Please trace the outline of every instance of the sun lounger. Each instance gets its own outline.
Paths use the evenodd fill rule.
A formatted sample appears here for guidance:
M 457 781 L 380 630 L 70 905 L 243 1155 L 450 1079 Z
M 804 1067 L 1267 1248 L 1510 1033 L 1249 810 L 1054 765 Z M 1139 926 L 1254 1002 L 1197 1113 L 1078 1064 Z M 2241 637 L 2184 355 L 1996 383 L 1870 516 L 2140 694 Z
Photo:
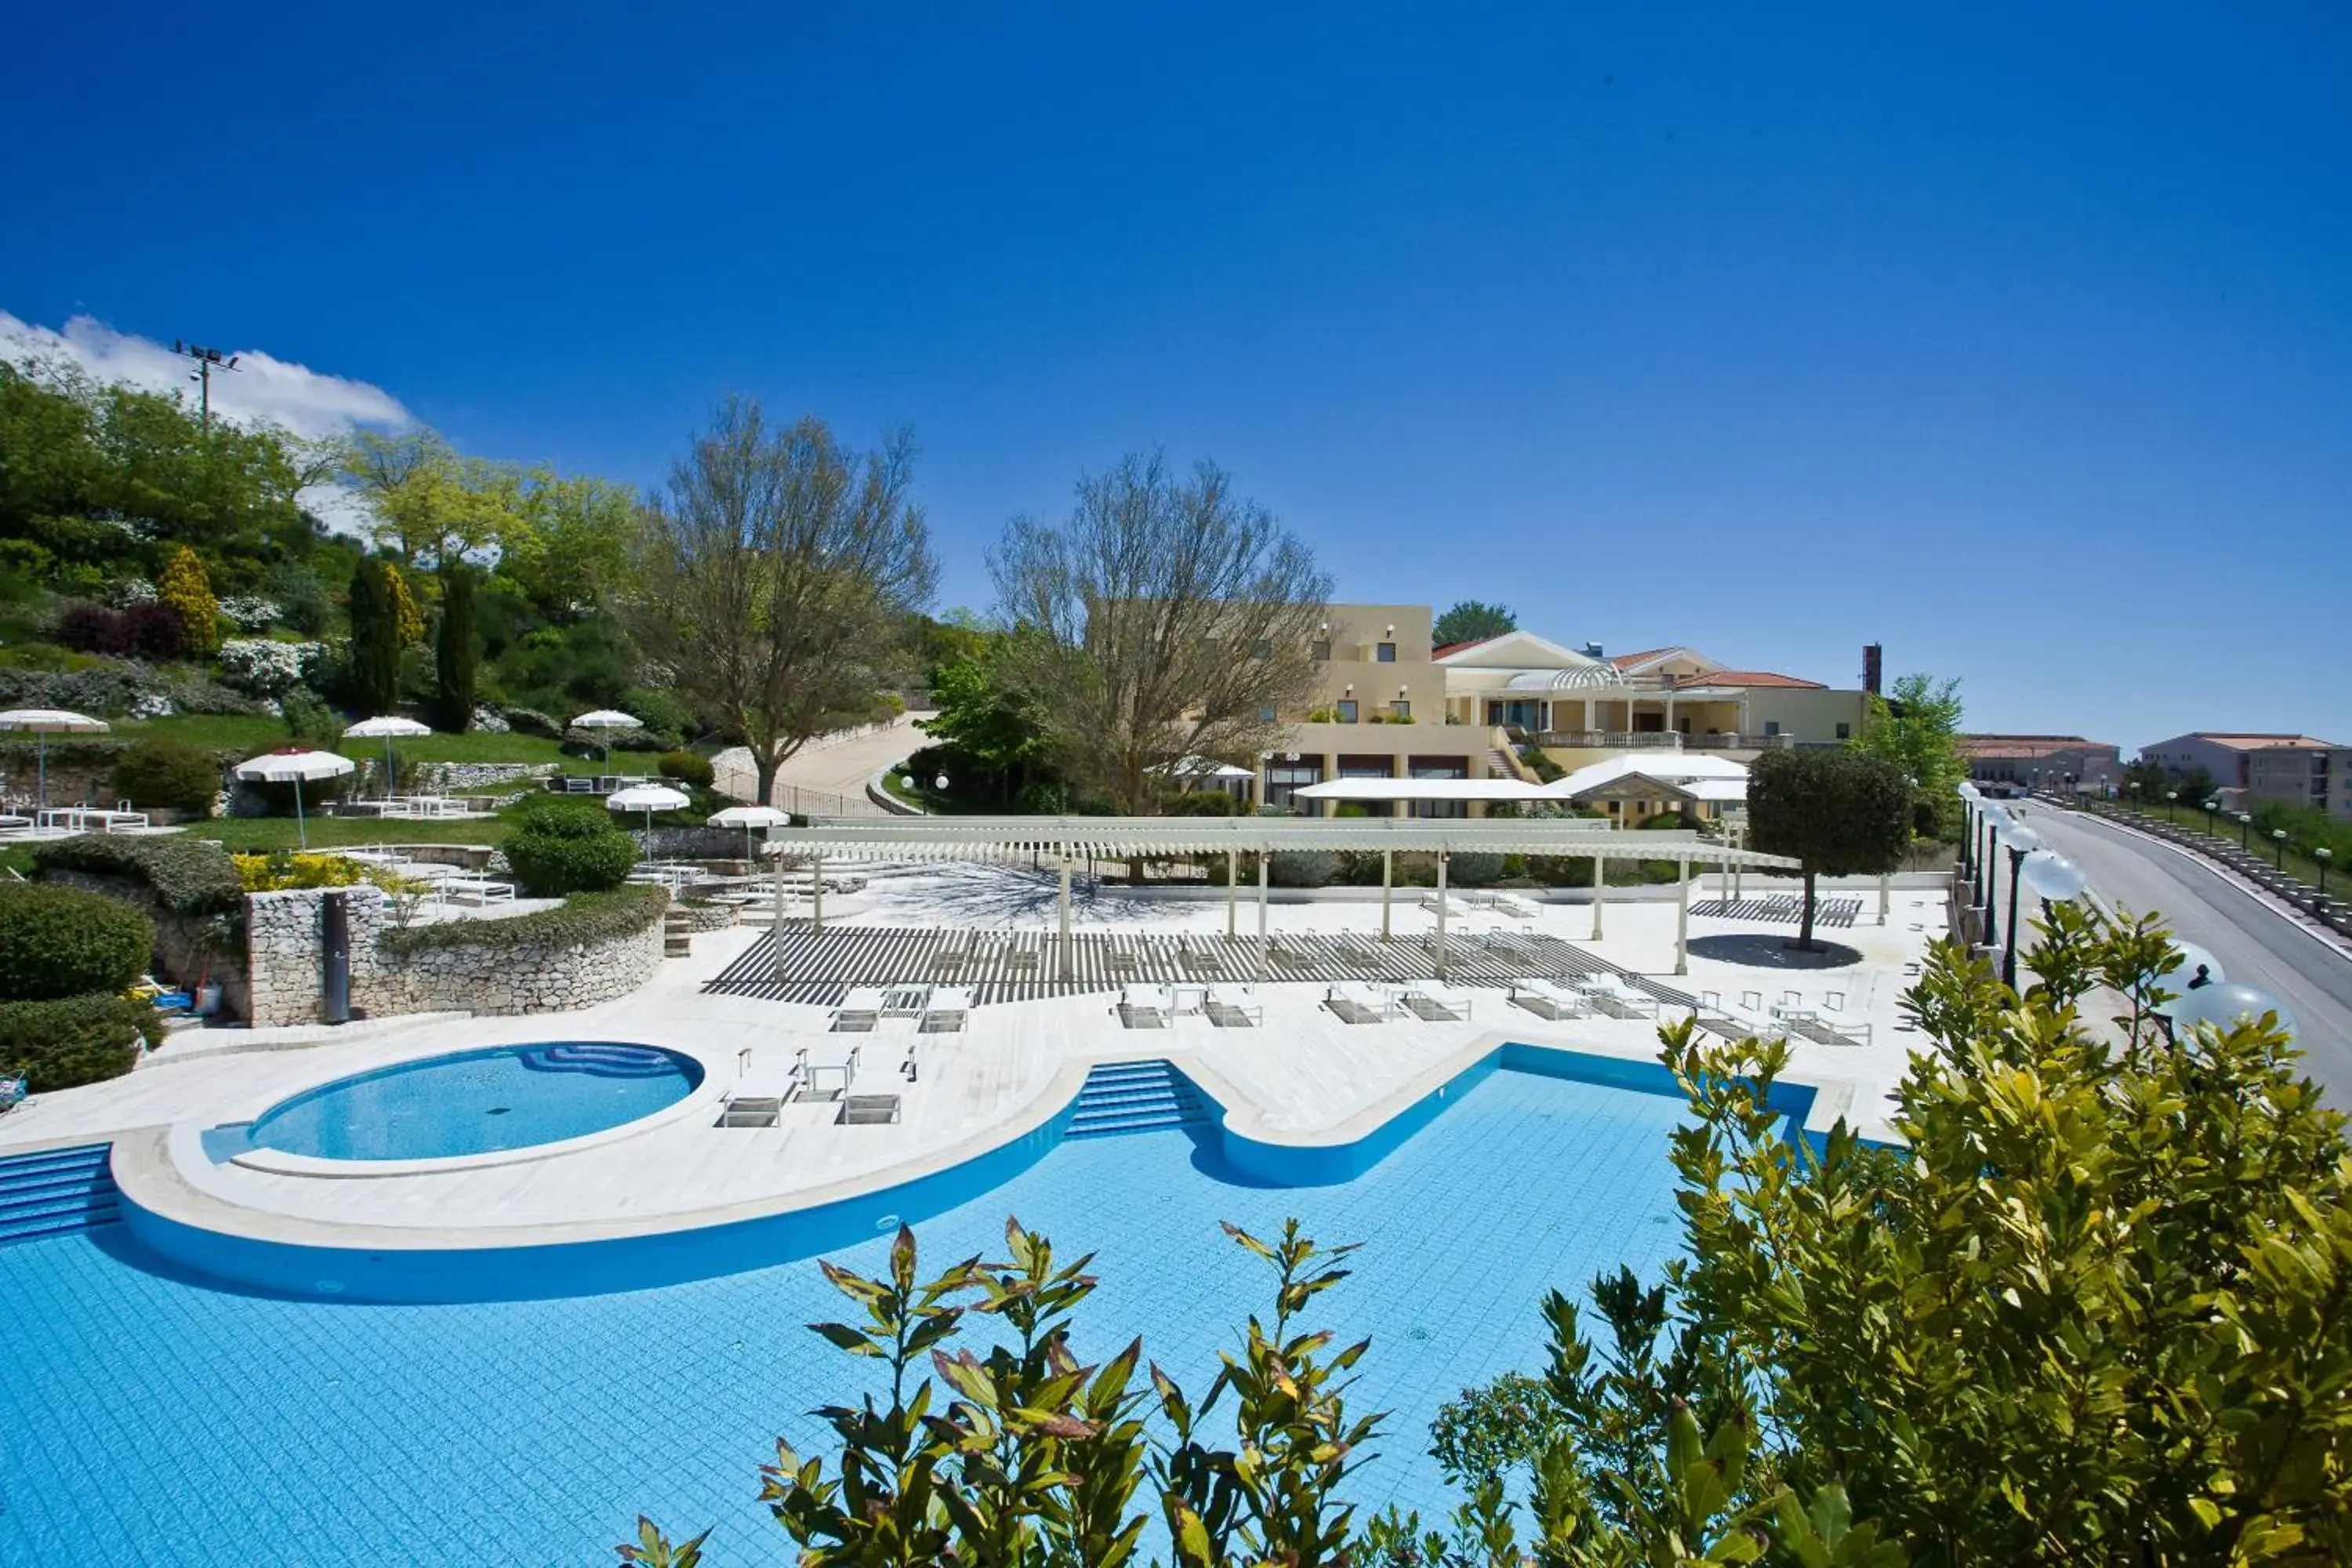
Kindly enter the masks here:
M 1405 987 L 1398 1000 L 1403 1008 L 1424 1021 L 1458 1022 L 1469 1017 L 1472 1005 L 1466 993 L 1454 987 L 1416 982 Z
M 807 1088 L 806 1051 L 796 1052 L 790 1063 L 766 1059 L 748 1068 L 723 1100 L 716 1126 L 723 1128 L 761 1128 L 777 1126 L 783 1106 L 801 1097 Z
M 950 931 L 932 954 L 931 966 L 935 972 L 961 973 L 971 959 L 971 932 L 960 930 Z
M 1510 983 L 1507 1001 L 1548 1020 L 1588 1016 L 1593 1010 L 1591 999 L 1583 994 L 1548 980 L 1526 979 Z
M 1535 907 L 1524 900 L 1511 894 L 1499 894 L 1495 897 L 1493 908 L 1499 913 L 1519 919 L 1533 919 L 1537 913 Z
M 1808 1014 L 1801 1019 L 1789 1018 L 1783 1014 L 1790 1031 L 1810 1041 L 1831 1046 L 1866 1046 L 1871 1042 L 1872 1026 L 1866 1022 L 1846 1022 Z
M 918 1028 L 919 1033 L 951 1032 L 963 1030 L 973 1001 L 971 991 L 962 987 L 940 986 L 931 988 L 927 1005 L 919 1020 Z
M 883 988 L 880 1016 L 884 1017 L 900 1016 L 919 1018 L 928 1008 L 932 988 L 926 984 L 900 984 Z
M 1701 1030 L 1738 1044 L 1751 1039 L 1771 1040 L 1784 1037 L 1787 1031 L 1776 1019 L 1759 1016 L 1748 1008 L 1727 1006 L 1717 992 L 1703 991 L 1692 1016 L 1695 1025 Z
M 857 1094 L 845 1096 L 836 1124 L 847 1125 L 895 1123 L 899 1120 L 901 1100 L 898 1094 Z
M 1166 1027 L 1171 1008 L 1167 988 L 1155 984 L 1130 984 L 1122 986 L 1120 998 L 1115 1009 L 1123 1026 L 1129 1028 L 1161 1028 Z
M 823 1100 L 834 1100 L 846 1098 L 859 1070 L 862 1048 L 853 1046 L 842 1060 L 830 1062 L 806 1061 L 806 1052 L 803 1053 L 802 1077 L 804 1084 L 802 1098 Z
M 1398 1015 L 1397 1004 L 1390 994 L 1360 983 L 1341 982 L 1328 987 L 1323 1005 L 1344 1021 L 1350 1024 L 1370 1024 L 1387 1021 Z
M 1264 1007 L 1254 1000 L 1254 994 L 1245 988 L 1216 986 L 1208 988 L 1202 1009 L 1213 1026 L 1220 1027 L 1263 1026 Z
M 884 991 L 874 987 L 857 987 L 850 990 L 832 1015 L 831 1026 L 835 1032 L 855 1031 L 871 1031 L 878 1026 L 885 1005 Z

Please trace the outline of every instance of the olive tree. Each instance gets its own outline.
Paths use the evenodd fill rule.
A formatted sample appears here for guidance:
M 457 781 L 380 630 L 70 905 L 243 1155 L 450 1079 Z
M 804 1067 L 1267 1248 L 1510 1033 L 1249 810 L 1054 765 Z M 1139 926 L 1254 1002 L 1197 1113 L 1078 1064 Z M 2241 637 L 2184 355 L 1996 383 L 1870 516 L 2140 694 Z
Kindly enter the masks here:
M 894 431 L 878 449 L 861 455 L 844 448 L 822 419 L 806 416 L 787 428 L 770 430 L 755 400 L 737 396 L 724 404 L 674 470 L 646 534 L 644 580 L 629 616 L 641 644 L 675 671 L 678 685 L 751 749 L 760 801 L 770 799 L 778 767 L 814 737 L 873 718 L 878 691 L 889 679 L 908 616 L 929 600 L 936 572 L 923 511 L 908 499 L 915 447 L 908 433 Z
M 1317 679 L 1311 646 L 1330 586 L 1309 550 L 1263 507 L 1238 495 L 1227 472 L 1204 460 L 1183 479 L 1157 454 L 1128 457 L 1107 472 L 1080 479 L 1072 513 L 1059 526 L 1015 518 L 990 559 L 1003 622 L 1013 629 L 1003 662 L 1007 679 L 1029 695 L 1066 777 L 1107 796 L 1120 813 L 1147 813 L 1183 786 L 1172 765 L 1189 755 L 1251 763 L 1282 734 L 1277 715 L 1309 694 Z
M 1813 951 L 1817 877 L 1884 874 L 1898 867 L 1911 839 L 1911 786 L 1900 768 L 1879 759 L 1853 752 L 1798 749 L 1765 752 L 1750 765 L 1747 804 L 1751 847 L 1800 860 L 1804 893 L 1797 948 Z

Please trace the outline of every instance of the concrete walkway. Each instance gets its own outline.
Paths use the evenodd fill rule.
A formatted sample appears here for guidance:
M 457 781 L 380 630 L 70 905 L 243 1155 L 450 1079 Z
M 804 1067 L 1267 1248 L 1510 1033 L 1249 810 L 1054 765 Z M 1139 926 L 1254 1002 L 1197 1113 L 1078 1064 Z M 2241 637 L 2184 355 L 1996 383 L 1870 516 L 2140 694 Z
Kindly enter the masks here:
M 911 712 L 884 725 L 838 732 L 811 742 L 782 764 L 769 805 L 813 815 L 867 815 L 879 809 L 866 802 L 866 783 L 877 770 L 900 762 L 930 742 L 914 722 L 932 715 Z M 757 776 L 748 748 L 737 747 L 721 752 L 713 758 L 716 788 L 738 800 L 751 800 Z

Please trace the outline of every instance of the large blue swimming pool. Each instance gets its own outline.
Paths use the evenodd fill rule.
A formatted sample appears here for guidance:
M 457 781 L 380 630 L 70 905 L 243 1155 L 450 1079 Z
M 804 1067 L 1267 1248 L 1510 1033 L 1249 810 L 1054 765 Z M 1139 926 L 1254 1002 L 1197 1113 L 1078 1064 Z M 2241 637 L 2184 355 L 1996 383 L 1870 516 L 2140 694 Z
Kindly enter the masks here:
M 304 1155 L 347 1160 L 398 1160 L 461 1156 L 521 1148 L 587 1135 L 653 1114 L 684 1098 L 702 1080 L 701 1068 L 691 1058 L 655 1047 L 614 1042 L 550 1042 L 488 1048 L 429 1058 L 336 1080 L 290 1098 L 268 1110 L 244 1132 L 252 1144 Z
M 848 1310 L 805 1260 L 648 1289 L 555 1300 L 420 1306 L 281 1300 L 225 1291 L 152 1266 L 120 1227 L 0 1249 L 0 1563 L 212 1565 L 605 1562 L 641 1510 L 683 1534 L 710 1527 L 712 1568 L 791 1562 L 790 1542 L 757 1501 L 757 1470 L 779 1433 L 812 1446 L 820 1431 L 806 1411 L 873 1386 L 870 1368 L 826 1347 L 803 1326 Z M 1580 1297 L 1594 1275 L 1624 1262 L 1652 1279 L 1680 1247 L 1665 1138 L 1685 1110 L 1673 1096 L 1504 1070 L 1485 1079 L 1388 1158 L 1343 1184 L 1292 1189 L 1243 1184 L 1181 1131 L 1066 1143 L 1005 1184 L 916 1226 L 928 1266 L 998 1249 L 1008 1213 L 1071 1251 L 1096 1248 L 1102 1284 L 1079 1322 L 1080 1352 L 1107 1354 L 1135 1335 L 1180 1380 L 1206 1388 L 1220 1348 L 1266 1299 L 1266 1269 L 1219 1234 L 1221 1219 L 1265 1233 L 1296 1214 L 1319 1241 L 1363 1241 L 1353 1278 L 1318 1300 L 1337 1328 L 1372 1336 L 1356 1401 L 1394 1412 L 1379 1458 L 1360 1475 L 1358 1500 L 1442 1511 L 1451 1504 L 1425 1446 L 1428 1421 L 1465 1384 L 1542 1363 L 1539 1296 L 1555 1286 Z M 879 1239 L 833 1255 L 869 1273 L 884 1266 Z

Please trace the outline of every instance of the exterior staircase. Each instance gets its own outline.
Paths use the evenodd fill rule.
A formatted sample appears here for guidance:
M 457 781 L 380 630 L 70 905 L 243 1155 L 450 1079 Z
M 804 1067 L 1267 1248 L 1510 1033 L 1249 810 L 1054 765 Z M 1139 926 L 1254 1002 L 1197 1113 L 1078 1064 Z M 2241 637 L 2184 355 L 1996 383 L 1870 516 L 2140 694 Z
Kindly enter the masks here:
M 1076 1112 L 1064 1135 L 1069 1138 L 1097 1138 L 1207 1123 L 1208 1109 L 1192 1082 L 1164 1059 L 1140 1062 L 1097 1065 L 1091 1069 L 1078 1097 Z
M 110 1144 L 94 1144 L 0 1158 L 0 1248 L 19 1241 L 84 1231 L 120 1223 L 119 1194 L 110 1173 Z

